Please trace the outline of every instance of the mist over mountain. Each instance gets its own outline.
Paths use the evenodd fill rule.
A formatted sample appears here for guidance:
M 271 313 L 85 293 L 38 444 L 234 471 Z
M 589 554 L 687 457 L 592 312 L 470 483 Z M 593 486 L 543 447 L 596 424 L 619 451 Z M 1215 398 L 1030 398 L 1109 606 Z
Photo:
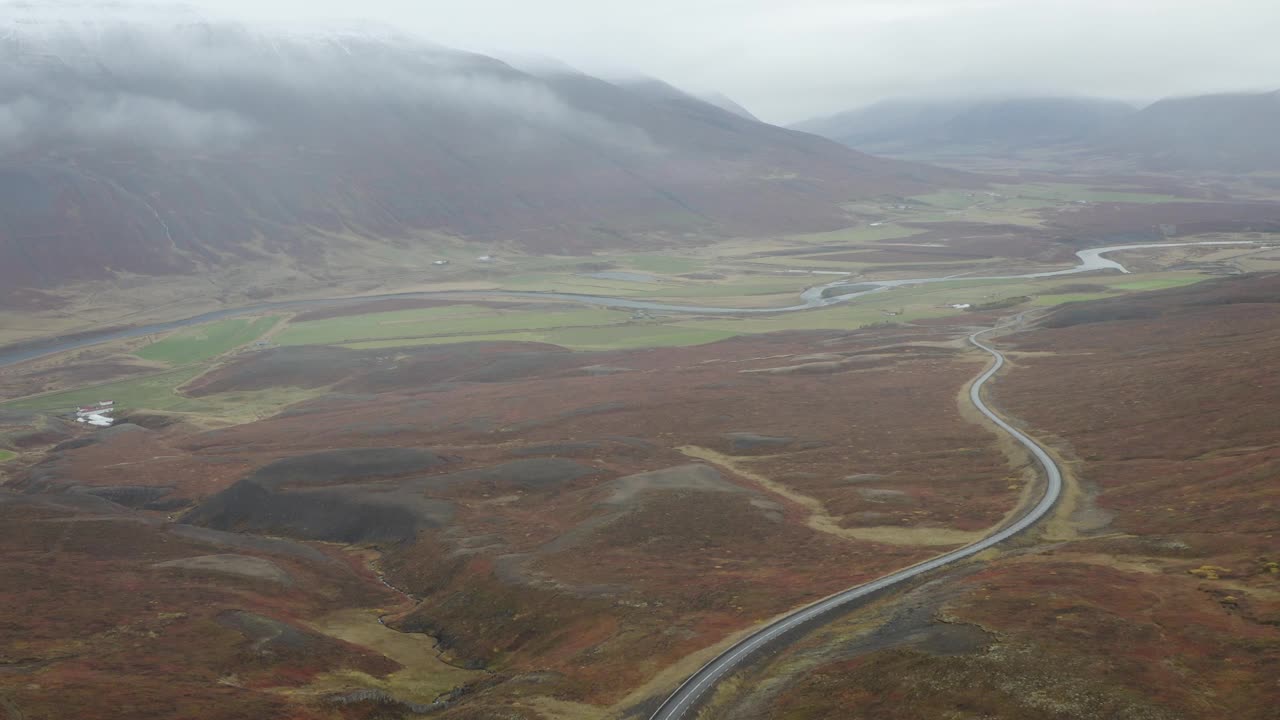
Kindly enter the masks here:
M 1280 135 L 1276 130 L 1280 125 L 1280 91 L 1265 93 L 1232 93 L 1168 99 L 1157 102 L 1126 118 L 1109 129 L 1100 144 L 1114 152 L 1135 155 L 1143 159 L 1145 166 L 1158 170 L 1200 170 L 1236 172 L 1280 170 Z
M 1223 94 L 1162 100 L 1143 108 L 1116 101 L 1092 98 L 1024 97 L 984 99 L 895 100 L 793 125 L 794 129 L 815 133 L 863 151 L 943 163 L 945 157 L 965 153 L 977 156 L 998 156 L 1030 152 L 1058 153 L 1068 158 L 1083 154 L 1108 158 L 1144 169 L 1163 171 L 1209 171 L 1232 172 L 1280 169 L 1280 137 L 1272 130 L 1280 121 L 1280 92 Z
M 628 88 L 569 71 L 531 75 L 492 58 L 444 48 L 392 32 L 269 32 L 164 13 L 133 21 L 8 17 L 0 36 L 0 282 L 43 286 L 118 273 L 175 273 L 278 256 L 319 263 L 339 237 L 417 239 L 428 233 L 507 243 L 536 252 L 574 252 L 596 247 L 677 242 L 689 232 L 726 235 L 837 228 L 849 222 L 840 204 L 853 197 L 916 191 L 959 178 L 954 173 L 862 155 L 825 140 L 746 119 L 658 82 Z
M 731 98 L 719 92 L 714 92 L 699 96 L 702 100 L 723 109 L 749 120 L 759 121 L 758 117 L 745 107 Z
M 832 138 L 853 147 L 882 147 L 896 151 L 965 144 L 994 144 L 1008 147 L 1080 141 L 1104 129 L 1111 123 L 1134 112 L 1135 108 L 1122 102 L 1080 98 L 1048 97 L 1023 97 L 1018 98 L 917 100 L 889 100 L 861 109 L 795 124 L 794 128 Z

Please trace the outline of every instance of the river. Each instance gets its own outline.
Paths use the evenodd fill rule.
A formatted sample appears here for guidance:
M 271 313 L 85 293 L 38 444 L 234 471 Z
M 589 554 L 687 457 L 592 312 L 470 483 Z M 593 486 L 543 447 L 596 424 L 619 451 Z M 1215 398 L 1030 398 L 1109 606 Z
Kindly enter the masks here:
M 300 300 L 259 304 L 215 311 L 179 320 L 76 335 L 72 337 L 55 337 L 0 349 L 0 368 L 45 356 L 114 341 L 161 333 L 226 318 L 271 311 L 358 304 L 376 300 L 475 297 L 517 297 L 571 301 L 607 307 L 674 313 L 737 315 L 793 312 L 831 306 L 903 286 L 955 281 L 1014 280 L 1063 276 L 1108 269 L 1125 273 L 1130 272 L 1120 264 L 1102 256 L 1117 251 L 1198 245 L 1257 245 L 1249 241 L 1204 241 L 1191 243 L 1157 243 L 1122 245 L 1077 251 L 1078 265 L 1062 270 L 1000 276 L 971 276 L 967 275 L 889 280 L 857 280 L 858 292 L 822 297 L 828 289 L 843 284 L 843 280 L 807 288 L 800 296 L 800 304 L 783 307 L 759 308 L 734 308 L 669 304 L 635 299 L 565 293 L 499 290 L 395 293 L 344 298 Z M 833 274 L 833 271 L 813 271 L 809 274 Z

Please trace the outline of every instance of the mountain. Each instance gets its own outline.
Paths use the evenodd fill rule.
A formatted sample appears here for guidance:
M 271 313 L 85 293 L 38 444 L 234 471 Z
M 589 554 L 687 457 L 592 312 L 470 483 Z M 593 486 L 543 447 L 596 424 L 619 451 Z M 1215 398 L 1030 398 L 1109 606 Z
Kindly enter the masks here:
M 1280 91 L 1264 93 L 1220 94 L 1161 100 L 1127 118 L 1107 133 L 1100 143 L 1113 152 L 1137 156 L 1150 168 L 1168 170 L 1214 170 L 1232 172 L 1280 170 L 1280 137 L 1275 130 L 1280 124 Z
M 462 237 L 539 252 L 571 253 L 604 247 L 683 242 L 689 234 L 730 236 L 833 229 L 849 224 L 843 203 L 854 197 L 913 193 L 968 180 L 957 173 L 863 155 L 823 139 L 742 118 L 683 93 L 642 91 L 574 73 L 527 74 L 493 58 L 447 49 L 387 31 L 264 32 L 183 15 L 132 13 L 128 22 L 117 21 L 119 6 L 106 6 L 98 21 L 70 20 L 21 4 L 0 14 L 0 285 L 46 287 L 121 274 L 179 274 L 251 263 L 292 262 L 322 267 L 338 246 L 360 247 L 353 239 L 406 243 L 429 237 Z
M 1016 97 L 1012 98 L 933 100 L 891 100 L 841 114 L 795 124 L 793 128 L 831 138 L 855 148 L 898 153 L 939 151 L 965 146 L 983 146 L 1006 151 L 1017 148 L 1077 143 L 1088 139 L 1135 112 L 1133 107 L 1121 102 L 1086 98 L 1052 97 Z
M 886 146 L 890 148 L 916 144 L 942 135 L 944 126 L 948 119 L 968 108 L 972 104 L 964 101 L 904 100 L 883 101 L 869 106 L 826 117 L 813 119 L 794 124 L 791 128 L 830 138 L 851 147 Z
M 746 108 L 731 98 L 719 92 L 712 92 L 712 93 L 701 95 L 700 99 L 708 103 L 746 119 L 754 121 L 760 121 L 757 117 Z
M 1013 98 L 979 103 L 950 119 L 946 126 L 947 135 L 956 142 L 1005 144 L 1016 146 L 1073 143 L 1085 140 L 1134 112 L 1134 107 L 1123 102 L 1088 98 Z
M 699 95 L 689 93 L 659 79 L 645 76 L 641 76 L 614 81 L 617 85 L 657 101 L 672 102 L 686 106 L 709 105 L 732 114 L 742 119 L 758 123 L 762 122 L 748 110 L 724 94 L 716 92 Z
M 1148 171 L 1227 172 L 1280 171 L 1280 136 L 1273 129 L 1280 126 L 1280 91 L 1263 93 L 1219 94 L 1161 100 L 1139 110 L 1120 102 L 1083 98 L 1016 98 L 977 100 L 892 100 L 841 114 L 797 123 L 793 128 L 827 137 L 859 150 L 921 161 L 971 166 L 973 158 L 1024 158 L 1036 152 L 1035 161 L 1053 160 L 1070 165 L 1085 157 Z

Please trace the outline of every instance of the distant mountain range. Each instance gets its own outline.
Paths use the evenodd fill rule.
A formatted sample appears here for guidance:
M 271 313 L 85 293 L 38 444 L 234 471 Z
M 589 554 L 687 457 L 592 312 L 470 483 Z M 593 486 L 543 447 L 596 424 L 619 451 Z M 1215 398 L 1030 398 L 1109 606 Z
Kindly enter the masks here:
M 1280 170 L 1280 91 L 1266 93 L 1244 94 L 1222 94 L 1162 100 L 1143 109 L 1110 129 L 1099 141 L 1100 146 L 1118 152 L 1137 156 L 1153 169 L 1245 171 Z
M 863 151 L 935 161 L 960 155 L 1005 155 L 1039 151 L 1091 154 L 1154 170 L 1243 172 L 1280 169 L 1280 92 L 1223 94 L 1163 100 L 1142 108 L 1115 101 L 1087 98 L 1033 97 L 945 100 L 896 100 L 793 125 L 793 129 L 819 134 Z
M 428 237 L 461 237 L 538 252 L 571 253 L 606 247 L 639 247 L 690 241 L 690 236 L 745 235 L 834 229 L 850 224 L 842 204 L 854 198 L 915 193 L 971 181 L 961 173 L 865 155 L 825 139 L 761 123 L 724 99 L 703 100 L 657 81 L 615 84 L 573 71 L 526 73 L 493 58 L 451 50 L 388 32 L 268 33 L 171 14 L 117 22 L 117 6 L 107 6 L 101 19 L 0 16 L 0 285 L 44 287 L 123 274 L 173 274 L 251 262 L 320 262 L 343 237 L 416 242 Z
M 793 128 L 831 138 L 851 146 L 882 146 L 891 150 L 954 145 L 995 144 L 1011 147 L 1081 141 L 1135 112 L 1135 108 L 1122 102 L 1071 98 L 1001 98 L 995 99 L 921 100 L 893 100 L 829 117 L 798 123 Z

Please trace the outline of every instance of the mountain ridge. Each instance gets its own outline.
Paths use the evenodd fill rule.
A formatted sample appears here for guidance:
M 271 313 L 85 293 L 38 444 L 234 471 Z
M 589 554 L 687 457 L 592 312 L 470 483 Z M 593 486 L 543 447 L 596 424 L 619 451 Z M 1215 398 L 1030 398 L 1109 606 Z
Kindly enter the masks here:
M 535 253 L 581 253 L 596 249 L 689 243 L 692 235 L 729 236 L 838 229 L 851 223 L 842 204 L 856 197 L 923 192 L 942 184 L 972 184 L 976 180 L 961 173 L 867 156 L 819 138 L 749 120 L 691 96 L 654 97 L 585 75 L 531 76 L 493 58 L 377 34 L 278 36 L 218 23 L 189 23 L 157 29 L 152 25 L 93 26 L 92 33 L 55 25 L 25 34 L 12 29 L 0 41 L 0 96 L 16 98 L 0 106 L 0 282 L 19 287 L 49 287 L 121 274 L 185 274 L 212 267 L 280 260 L 320 267 L 343 236 L 415 244 L 432 237 L 494 242 Z
M 1154 171 L 1188 171 L 1243 172 L 1280 169 L 1280 143 L 1270 129 L 1280 122 L 1280 91 L 1219 93 L 1165 99 L 1140 107 L 1117 101 L 1083 97 L 1028 96 L 938 100 L 890 100 L 846 112 L 793 124 L 791 128 L 822 135 L 860 150 L 892 156 L 929 161 L 960 153 L 995 156 L 1026 151 L 1049 151 L 1069 158 L 1082 154 L 1104 157 Z

